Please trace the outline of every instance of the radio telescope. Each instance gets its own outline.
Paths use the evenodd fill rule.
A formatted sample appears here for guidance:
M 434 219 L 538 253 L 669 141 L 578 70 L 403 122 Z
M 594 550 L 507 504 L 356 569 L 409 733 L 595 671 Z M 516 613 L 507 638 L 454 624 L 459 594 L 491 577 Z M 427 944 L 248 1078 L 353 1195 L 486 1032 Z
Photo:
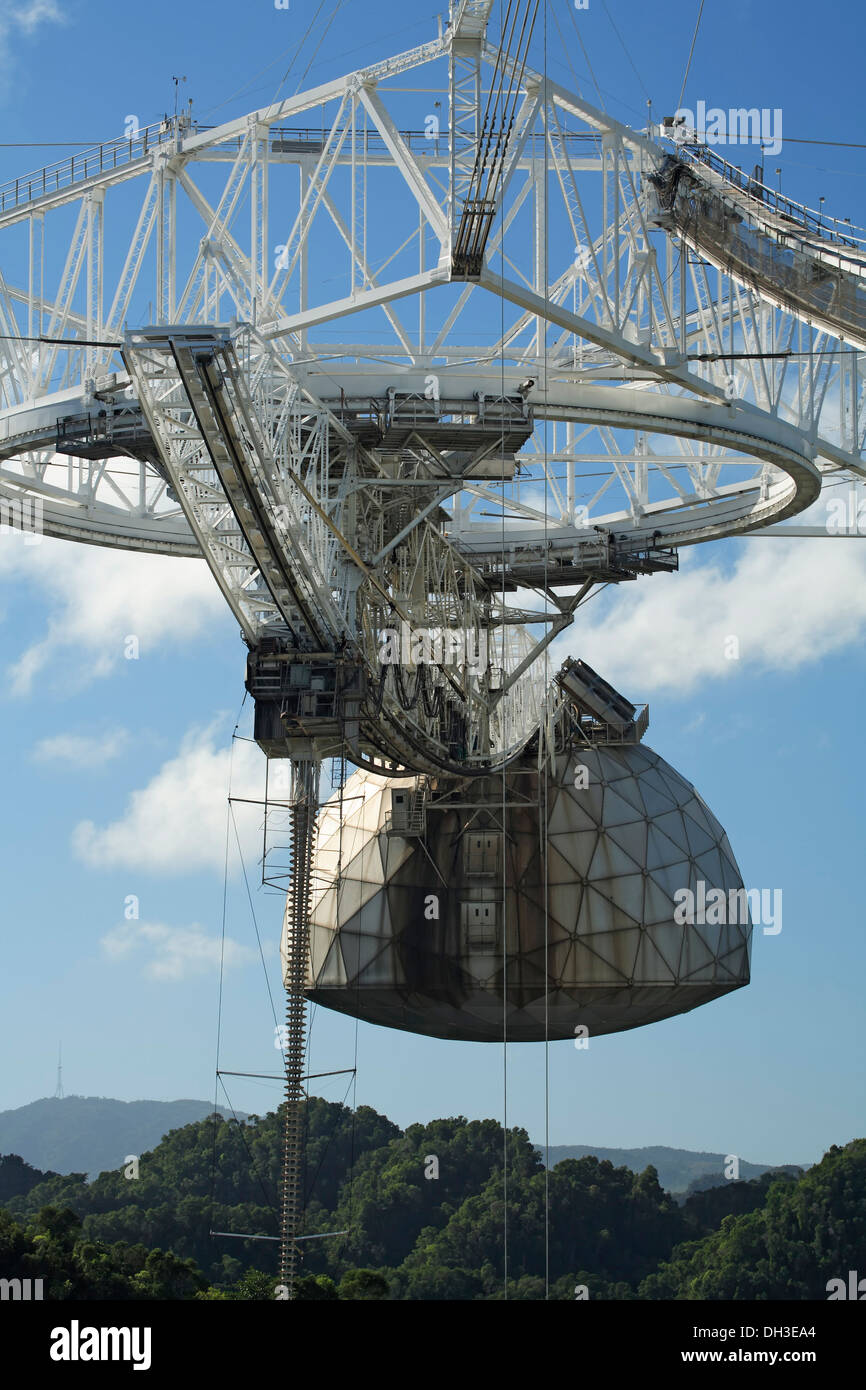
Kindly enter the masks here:
M 38 502 L 46 533 L 69 540 L 205 559 L 242 631 L 257 740 L 269 760 L 291 761 L 291 797 L 269 807 L 264 875 L 288 888 L 283 947 L 288 1029 L 280 1271 L 291 1295 L 297 1267 L 306 996 L 347 1008 L 349 981 L 377 1022 L 458 1036 L 489 1036 L 496 997 L 521 1037 L 542 1036 L 538 1000 L 551 992 L 557 1037 L 589 1015 L 599 1031 L 648 1022 L 748 981 L 748 928 L 687 936 L 669 918 L 677 876 L 736 892 L 743 886 L 724 833 L 695 791 L 642 743 L 646 717 L 581 662 L 548 677 L 549 649 L 597 587 L 676 570 L 679 547 L 778 528 L 816 502 L 826 481 L 863 477 L 864 233 L 780 196 L 671 123 L 637 132 L 537 71 L 528 60 L 538 0 L 511 0 L 500 36 L 488 35 L 493 0 L 453 0 L 449 23 L 427 43 L 214 128 L 170 120 L 0 185 L 0 501 L 7 519 Z M 420 944 L 416 910 L 424 845 L 450 887 Z M 442 121 L 404 86 L 423 72 L 424 90 L 442 93 Z M 320 813 L 321 768 L 336 761 L 336 791 Z M 546 859 L 532 848 L 529 822 L 550 832 Z M 572 777 L 576 759 L 590 771 L 585 790 Z

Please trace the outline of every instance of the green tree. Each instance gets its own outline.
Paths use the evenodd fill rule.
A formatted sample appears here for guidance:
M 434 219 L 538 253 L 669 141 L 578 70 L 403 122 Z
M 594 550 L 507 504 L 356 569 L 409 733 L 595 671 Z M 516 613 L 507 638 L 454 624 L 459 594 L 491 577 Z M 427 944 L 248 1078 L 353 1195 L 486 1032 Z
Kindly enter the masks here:
M 369 1269 L 360 1268 L 347 1271 L 339 1283 L 338 1297 L 343 1300 L 384 1300 L 390 1298 L 390 1291 L 387 1279 L 379 1272 Z
M 340 1296 L 337 1286 L 329 1276 L 309 1274 L 297 1280 L 295 1288 L 295 1299 L 299 1301 L 306 1301 L 337 1300 Z
M 841 1148 L 836 1145 L 796 1183 L 781 1177 L 770 1183 L 765 1206 L 741 1216 L 726 1216 L 717 1232 L 676 1247 L 669 1260 L 641 1283 L 640 1296 L 650 1299 L 768 1300 L 827 1299 L 827 1281 L 843 1276 L 861 1260 L 866 1232 L 866 1139 L 858 1139 Z

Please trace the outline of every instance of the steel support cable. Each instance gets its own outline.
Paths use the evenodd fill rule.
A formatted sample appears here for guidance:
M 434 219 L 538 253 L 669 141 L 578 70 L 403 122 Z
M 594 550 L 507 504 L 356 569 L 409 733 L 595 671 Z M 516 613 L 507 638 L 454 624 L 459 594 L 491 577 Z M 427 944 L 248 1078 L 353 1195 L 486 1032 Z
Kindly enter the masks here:
M 339 898 L 343 869 L 343 844 L 346 771 L 346 748 L 345 731 L 341 729 L 339 758 L 332 759 L 331 782 L 331 796 L 333 795 L 335 784 L 334 764 L 339 761 L 336 787 L 339 802 L 336 886 L 339 918 Z M 350 1200 L 349 1228 L 352 1228 L 352 1206 L 354 1186 L 354 1152 L 355 1144 L 357 1084 L 357 1040 L 359 997 L 359 983 L 356 975 L 355 1043 L 352 1078 L 348 1084 L 341 1103 L 344 1107 L 350 1089 L 354 1088 L 352 1107 L 349 1174 Z M 306 1190 L 312 1192 L 334 1139 L 333 1134 L 327 1141 L 319 1163 Z M 305 1128 L 304 1159 L 306 1166 L 308 1121 Z M 318 828 L 318 808 L 316 814 L 316 824 Z M 312 1020 L 308 1035 L 312 1035 Z
M 224 965 L 227 913 L 228 861 L 229 854 L 231 797 L 234 744 L 234 738 L 230 746 L 229 781 L 226 814 L 226 828 L 224 854 L 224 870 L 218 999 L 214 1100 L 214 1116 L 217 1112 L 220 1075 L 221 1026 L 224 976 Z M 215 1196 L 216 1142 L 217 1125 L 214 1118 L 213 1129 L 211 1175 L 211 1226 L 213 1223 L 213 1212 Z
M 601 89 L 592 67 L 586 47 L 580 34 L 579 27 L 575 19 L 573 11 L 569 8 L 570 20 L 588 68 L 599 102 L 602 111 L 606 113 L 606 107 Z M 571 70 L 575 77 L 575 86 L 579 93 L 580 89 L 567 48 L 565 48 Z M 558 21 L 554 15 L 555 21 L 559 30 Z
M 245 865 L 243 861 L 243 856 L 237 824 L 232 805 L 230 800 L 229 808 L 238 850 L 238 855 L 243 877 L 260 956 L 275 1029 L 277 1031 L 277 1023 L 276 1008 L 267 972 L 267 967 L 264 957 L 264 953 Z M 264 808 L 267 816 L 267 801 Z
M 295 50 L 295 54 L 278 85 L 271 102 L 271 106 L 276 105 L 279 94 L 301 54 L 309 36 L 315 25 L 324 6 L 325 0 L 321 0 L 307 28 Z
M 483 156 L 477 166 L 476 197 L 480 191 L 494 135 L 500 130 L 502 118 L 500 107 L 504 89 L 507 67 L 520 10 L 519 5 L 515 8 L 510 32 L 505 43 L 500 42 L 491 83 L 490 95 L 493 99 L 489 117 L 486 113 L 482 126 L 481 140 L 485 140 Z M 479 154 L 482 147 L 479 142 Z
M 688 78 L 703 11 L 705 0 L 700 0 L 698 15 L 692 40 L 683 80 L 681 91 L 677 105 L 677 109 L 681 108 Z
M 267 1206 L 276 1216 L 277 1210 L 275 1199 L 266 1189 L 264 1177 L 257 1166 L 244 1131 L 244 1126 L 236 1112 L 223 1079 L 223 1074 L 219 1073 L 219 1083 L 225 1096 L 226 1101 L 234 1119 L 238 1122 L 238 1133 L 249 1160 L 250 1170 L 255 1176 Z
M 354 1229 L 355 1215 L 355 1176 L 357 1133 L 357 1088 L 361 979 L 361 972 L 358 968 L 355 977 L 355 1000 L 352 1090 L 352 1118 L 350 1142 L 349 1187 L 348 1209 L 349 1213 L 348 1225 L 350 1230 Z M 341 746 L 342 760 L 339 799 L 340 806 L 339 821 L 337 902 L 339 907 L 340 884 L 343 870 L 344 791 L 346 779 L 346 745 L 344 737 Z
M 549 966 L 549 868 L 548 835 L 549 798 L 548 791 L 550 762 L 548 754 L 543 761 L 544 778 L 539 777 L 539 792 L 543 793 L 539 819 L 539 849 L 543 886 L 544 920 L 544 1068 L 545 1146 L 544 1202 L 545 1216 L 544 1243 L 545 1259 L 545 1299 L 550 1300 L 550 1195 L 549 1171 L 550 1057 L 549 1002 L 550 981 Z M 549 182 L 549 143 L 544 139 L 544 187 L 545 191 L 543 224 L 544 250 L 542 259 L 545 308 L 545 338 L 539 349 L 543 348 L 543 375 L 545 399 L 548 399 L 547 313 L 549 302 L 549 277 L 548 262 L 549 222 L 547 193 Z M 546 86 L 548 78 L 548 0 L 545 0 L 543 30 L 543 71 Z M 548 507 L 544 507 L 544 588 L 548 593 Z M 549 660 L 550 648 L 544 647 L 545 700 L 550 681 Z M 548 467 L 548 422 L 544 423 L 544 465 L 545 475 Z M 555 765 L 555 736 L 554 732 L 554 769 Z M 539 740 L 544 736 L 540 727 Z
M 506 827 L 507 797 L 506 766 L 503 760 L 501 772 L 501 823 L 503 830 L 501 842 L 502 952 L 502 990 L 503 1068 L 502 1078 L 503 1094 L 503 1279 L 504 1299 L 508 1301 L 508 1055 L 507 938 L 507 895 L 506 852 L 507 842 Z M 501 607 L 504 614 L 506 606 L 506 543 L 505 500 L 503 495 L 500 509 L 501 551 L 501 572 L 502 578 Z M 506 243 L 506 229 L 504 225 L 500 247 L 500 289 L 504 289 Z M 501 630 L 501 644 L 500 663 L 504 675 L 506 663 L 507 629 L 503 626 Z M 505 295 L 500 292 L 500 342 L 505 338 Z M 505 357 L 500 355 L 500 395 L 505 395 Z M 500 703 L 496 706 L 501 728 L 504 724 L 505 714 Z M 504 453 L 504 417 L 501 426 L 501 446 Z
M 505 33 L 513 6 L 515 6 L 512 33 L 515 25 L 519 6 L 519 0 L 508 0 L 508 6 L 503 24 L 485 109 L 481 125 L 472 173 L 470 177 L 467 195 L 467 202 L 474 198 L 476 181 L 480 187 L 479 168 L 482 162 L 482 145 L 488 126 L 495 91 L 497 92 L 496 103 L 501 93 L 502 79 L 500 72 L 500 63 L 510 43 L 510 38 L 506 41 Z M 493 105 L 494 117 L 496 107 Z
M 575 91 L 580 93 L 580 85 L 555 9 L 552 15 L 556 26 L 563 52 L 565 53 L 574 84 Z M 591 76 L 599 97 L 599 103 L 602 110 L 606 109 L 585 48 L 575 21 L 573 13 L 569 10 L 570 17 L 578 37 Z M 602 139 L 600 133 L 596 131 L 592 133 L 593 142 L 600 158 L 602 150 Z
M 334 1146 L 336 1141 L 335 1132 L 329 1135 L 324 1145 L 322 1154 L 309 1182 L 307 1182 L 307 1156 L 309 1132 L 308 1106 L 304 1106 L 305 1118 L 303 1153 L 304 1153 L 304 1191 L 311 1194 L 315 1189 L 320 1174 L 328 1155 Z M 344 1107 L 346 1100 L 354 1082 L 354 1077 L 347 1085 L 342 1102 L 337 1102 Z M 306 1196 L 304 1205 L 306 1207 Z
M 502 172 L 502 168 L 497 169 L 496 164 L 500 157 L 500 146 L 502 150 L 501 158 L 503 162 L 513 122 L 517 99 L 521 87 L 539 5 L 539 0 L 534 0 L 531 22 L 529 19 L 529 5 L 525 11 L 516 53 L 511 64 L 508 92 L 503 103 L 502 118 L 497 128 L 497 146 L 487 185 L 487 196 Z M 511 108 L 508 129 L 503 142 L 503 133 L 510 104 Z M 520 73 L 515 89 L 515 75 L 519 63 Z M 527 34 L 527 22 L 530 28 Z M 512 102 L 512 92 L 515 96 Z
M 215 112 L 220 110 L 250 89 L 254 83 L 280 61 L 295 47 L 294 43 L 283 50 L 263 68 L 246 81 L 242 86 L 225 99 L 201 113 L 204 117 L 211 116 Z M 96 144 L 100 142 L 92 142 Z
M 295 90 L 296 96 L 308 74 L 315 58 L 332 24 L 343 4 L 343 0 L 337 0 L 333 10 L 312 53 L 305 69 L 299 80 Z
M 613 19 L 607 4 L 607 0 L 602 0 L 602 6 L 625 54 L 638 81 L 643 90 L 648 101 L 651 101 L 650 95 L 645 85 L 617 26 Z
M 534 8 L 527 4 L 517 45 L 517 51 L 510 65 L 509 83 L 496 127 L 496 144 L 489 166 L 487 181 L 483 196 L 475 198 L 475 216 L 467 223 L 467 236 L 470 244 L 466 251 L 471 261 L 477 261 L 483 253 L 495 209 L 493 198 L 504 171 L 504 164 L 512 132 L 517 104 L 540 0 L 534 0 Z M 499 95 L 504 85 L 504 72 Z M 519 78 L 514 83 L 519 67 Z M 533 15 L 530 21 L 530 7 Z
M 498 129 L 497 142 L 484 196 L 481 200 L 482 205 L 490 200 L 491 195 L 504 172 L 504 163 L 513 127 L 517 102 L 522 82 L 540 0 L 534 0 L 534 6 L 525 45 L 523 41 L 529 15 L 529 7 L 526 11 L 519 41 L 517 54 L 512 64 L 508 91 L 503 107 L 502 123 Z M 481 235 L 485 228 L 485 220 L 480 220 L 476 225 L 472 254 L 476 255 L 483 250 Z M 518 62 L 520 63 L 520 74 L 516 84 L 514 80 Z M 523 55 L 521 61 L 520 54 L 521 45 L 523 45 Z
M 497 112 L 504 85 L 505 71 L 505 61 L 510 50 L 520 10 L 520 0 L 508 0 L 508 6 L 503 23 L 486 105 L 478 137 L 475 159 L 464 204 L 455 245 L 455 257 L 467 255 L 466 243 L 472 235 L 473 219 L 490 148 L 497 122 Z
M 505 83 L 507 60 L 510 53 L 520 9 L 518 4 L 511 15 L 512 6 L 510 1 L 503 27 L 503 35 L 498 48 L 488 98 L 488 102 L 481 128 L 475 163 L 466 202 L 467 206 L 480 200 L 481 190 L 490 157 L 490 151 L 495 135 L 497 140 L 503 123 L 500 109 Z M 506 39 L 504 32 L 509 20 L 511 16 L 511 30 Z
M 214 1115 L 217 1115 L 218 1091 L 221 1086 L 232 1115 L 237 1117 L 222 1076 L 220 1065 L 221 1026 L 224 971 L 225 938 L 227 919 L 227 892 L 228 882 L 229 828 L 234 819 L 231 793 L 232 789 L 234 750 L 238 725 L 236 724 L 230 748 L 225 849 L 218 1006 L 216 1065 L 214 1099 Z M 258 1171 L 241 1126 L 239 1133 L 250 1163 L 250 1169 L 256 1176 L 267 1206 L 276 1213 L 274 1197 L 268 1193 L 261 1175 Z M 214 1119 L 213 1129 L 211 1175 L 211 1221 L 212 1225 L 215 1203 L 216 1153 L 216 1141 L 217 1125 Z M 246 694 L 241 705 L 241 711 L 246 700 Z

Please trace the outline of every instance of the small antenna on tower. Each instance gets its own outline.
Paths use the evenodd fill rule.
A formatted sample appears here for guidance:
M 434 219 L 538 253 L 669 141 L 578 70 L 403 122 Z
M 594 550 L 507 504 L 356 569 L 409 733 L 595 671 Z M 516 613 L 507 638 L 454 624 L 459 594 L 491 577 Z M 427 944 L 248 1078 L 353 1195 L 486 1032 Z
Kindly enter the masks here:
M 182 76 L 173 76 L 172 81 L 174 85 L 174 119 L 175 129 L 177 126 L 179 85 L 187 81 L 186 75 Z
M 62 1099 L 64 1095 L 62 1081 L 62 1044 L 58 1044 L 58 1056 L 57 1079 L 55 1094 L 55 1099 Z

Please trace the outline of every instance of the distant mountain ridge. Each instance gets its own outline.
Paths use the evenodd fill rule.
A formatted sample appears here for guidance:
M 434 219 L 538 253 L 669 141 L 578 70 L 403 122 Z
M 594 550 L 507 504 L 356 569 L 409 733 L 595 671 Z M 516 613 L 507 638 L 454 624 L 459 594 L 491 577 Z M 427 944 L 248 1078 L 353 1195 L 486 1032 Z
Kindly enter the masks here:
M 199 1121 L 214 1111 L 213 1103 L 201 1100 L 151 1101 L 124 1101 L 100 1097 L 67 1096 L 61 1099 L 46 1098 L 0 1113 L 0 1154 L 16 1154 L 37 1169 L 63 1174 L 82 1171 L 92 1178 L 102 1171 L 120 1168 L 129 1154 L 138 1156 L 155 1148 L 169 1131 Z M 725 1154 L 655 1146 L 626 1149 L 584 1144 L 550 1146 L 550 1166 L 566 1159 L 592 1155 L 640 1173 L 650 1164 L 657 1169 L 661 1186 L 674 1194 L 682 1194 L 694 1183 L 703 1188 L 715 1176 L 720 1184 L 725 1181 Z M 796 1173 L 796 1165 L 775 1165 L 749 1162 L 740 1158 L 739 1177 L 746 1181 L 774 1168 Z M 225 1115 L 226 1107 L 217 1107 Z
M 103 1171 L 120 1167 L 128 1155 L 140 1155 L 153 1149 L 169 1131 L 200 1120 L 213 1112 L 213 1103 L 199 1100 L 153 1101 L 143 1100 L 126 1102 L 102 1097 L 67 1096 L 63 1098 L 44 1098 L 15 1109 L 0 1112 L 0 1154 L 17 1154 L 33 1167 L 58 1173 L 83 1172 L 92 1177 Z
M 553 1167 L 564 1159 L 585 1157 L 593 1154 L 600 1160 L 608 1160 L 618 1167 L 624 1166 L 638 1173 L 651 1165 L 656 1168 L 661 1186 L 673 1194 L 684 1193 L 695 1180 L 708 1178 L 717 1174 L 719 1185 L 726 1180 L 725 1165 L 728 1155 L 701 1151 L 692 1151 L 663 1146 L 652 1146 L 627 1149 L 588 1145 L 560 1145 L 549 1147 L 549 1166 Z M 812 1165 L 779 1165 L 755 1163 L 739 1158 L 739 1179 L 744 1180 L 755 1178 L 768 1171 L 775 1170 L 795 1173 Z M 544 1160 L 544 1148 L 538 1145 Z

